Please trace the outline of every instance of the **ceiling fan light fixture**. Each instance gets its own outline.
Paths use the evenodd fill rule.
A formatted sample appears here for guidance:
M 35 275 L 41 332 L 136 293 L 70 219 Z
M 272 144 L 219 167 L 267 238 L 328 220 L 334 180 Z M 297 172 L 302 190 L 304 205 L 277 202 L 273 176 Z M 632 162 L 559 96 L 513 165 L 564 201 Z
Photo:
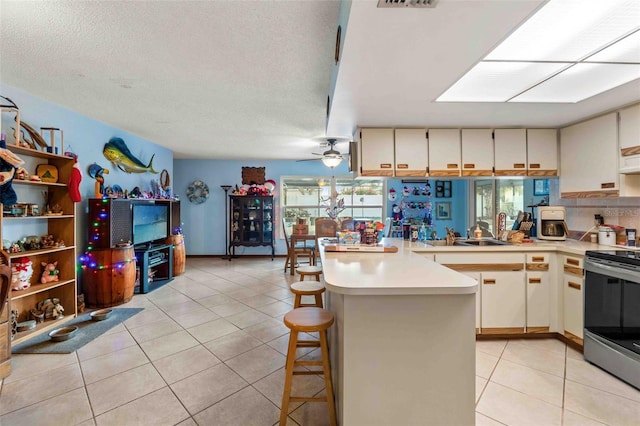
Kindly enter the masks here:
M 325 156 L 321 159 L 324 165 L 330 168 L 334 168 L 338 166 L 341 162 L 343 157 L 339 156 Z

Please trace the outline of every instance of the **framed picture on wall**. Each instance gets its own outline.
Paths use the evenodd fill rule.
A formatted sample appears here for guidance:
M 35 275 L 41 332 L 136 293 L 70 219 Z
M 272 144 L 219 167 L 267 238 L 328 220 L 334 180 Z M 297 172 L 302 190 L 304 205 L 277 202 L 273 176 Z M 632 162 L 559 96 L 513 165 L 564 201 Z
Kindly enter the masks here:
M 534 190 L 534 196 L 542 196 L 549 195 L 549 180 L 547 179 L 535 179 L 533 180 Z
M 447 220 L 451 219 L 451 202 L 436 202 L 436 219 L 443 220 Z
M 451 187 L 452 183 L 451 181 L 436 181 L 436 192 L 435 194 L 436 198 L 451 198 L 452 196 L 452 191 Z

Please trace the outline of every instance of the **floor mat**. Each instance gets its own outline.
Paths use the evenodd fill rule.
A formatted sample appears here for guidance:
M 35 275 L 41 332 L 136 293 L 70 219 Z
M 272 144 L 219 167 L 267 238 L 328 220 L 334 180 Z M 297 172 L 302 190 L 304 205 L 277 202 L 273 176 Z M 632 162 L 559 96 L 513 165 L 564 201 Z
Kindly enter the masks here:
M 72 320 L 61 325 L 61 327 L 72 326 L 77 326 L 79 329 L 75 335 L 68 340 L 57 342 L 52 341 L 48 335 L 48 332 L 43 333 L 28 340 L 12 347 L 12 353 L 17 354 L 29 354 L 36 353 L 40 354 L 49 353 L 70 353 L 77 350 L 97 337 L 143 310 L 143 308 L 112 308 L 113 312 L 106 320 L 100 321 L 93 321 L 90 316 L 90 312 L 85 313 Z

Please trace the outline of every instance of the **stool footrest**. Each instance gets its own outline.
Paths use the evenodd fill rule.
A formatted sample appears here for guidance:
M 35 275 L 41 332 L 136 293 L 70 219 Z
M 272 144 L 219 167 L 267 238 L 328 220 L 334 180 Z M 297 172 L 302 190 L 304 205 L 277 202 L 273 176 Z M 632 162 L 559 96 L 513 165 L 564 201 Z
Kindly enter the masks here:
M 319 341 L 311 340 L 303 340 L 305 341 L 298 340 L 296 346 L 299 347 L 320 347 L 320 343 Z
M 288 399 L 293 402 L 327 402 L 327 399 L 323 397 L 296 397 L 292 396 Z
M 321 361 L 294 361 L 294 366 L 323 366 L 323 362 Z
M 295 371 L 291 374 L 296 375 L 320 375 L 324 374 L 324 371 L 322 370 L 309 370 L 305 371 Z

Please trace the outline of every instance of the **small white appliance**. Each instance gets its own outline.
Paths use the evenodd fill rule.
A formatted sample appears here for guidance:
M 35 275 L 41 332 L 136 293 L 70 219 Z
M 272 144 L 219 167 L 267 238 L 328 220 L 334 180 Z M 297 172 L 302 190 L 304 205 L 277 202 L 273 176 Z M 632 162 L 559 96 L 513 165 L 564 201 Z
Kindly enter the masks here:
M 561 241 L 566 239 L 566 226 L 565 222 L 566 216 L 565 208 L 560 206 L 538 206 L 538 212 L 537 225 L 538 239 L 545 240 L 552 240 Z
M 607 226 L 600 226 L 598 229 L 598 244 L 603 245 L 608 245 L 612 246 L 616 245 L 616 232 L 611 228 Z

